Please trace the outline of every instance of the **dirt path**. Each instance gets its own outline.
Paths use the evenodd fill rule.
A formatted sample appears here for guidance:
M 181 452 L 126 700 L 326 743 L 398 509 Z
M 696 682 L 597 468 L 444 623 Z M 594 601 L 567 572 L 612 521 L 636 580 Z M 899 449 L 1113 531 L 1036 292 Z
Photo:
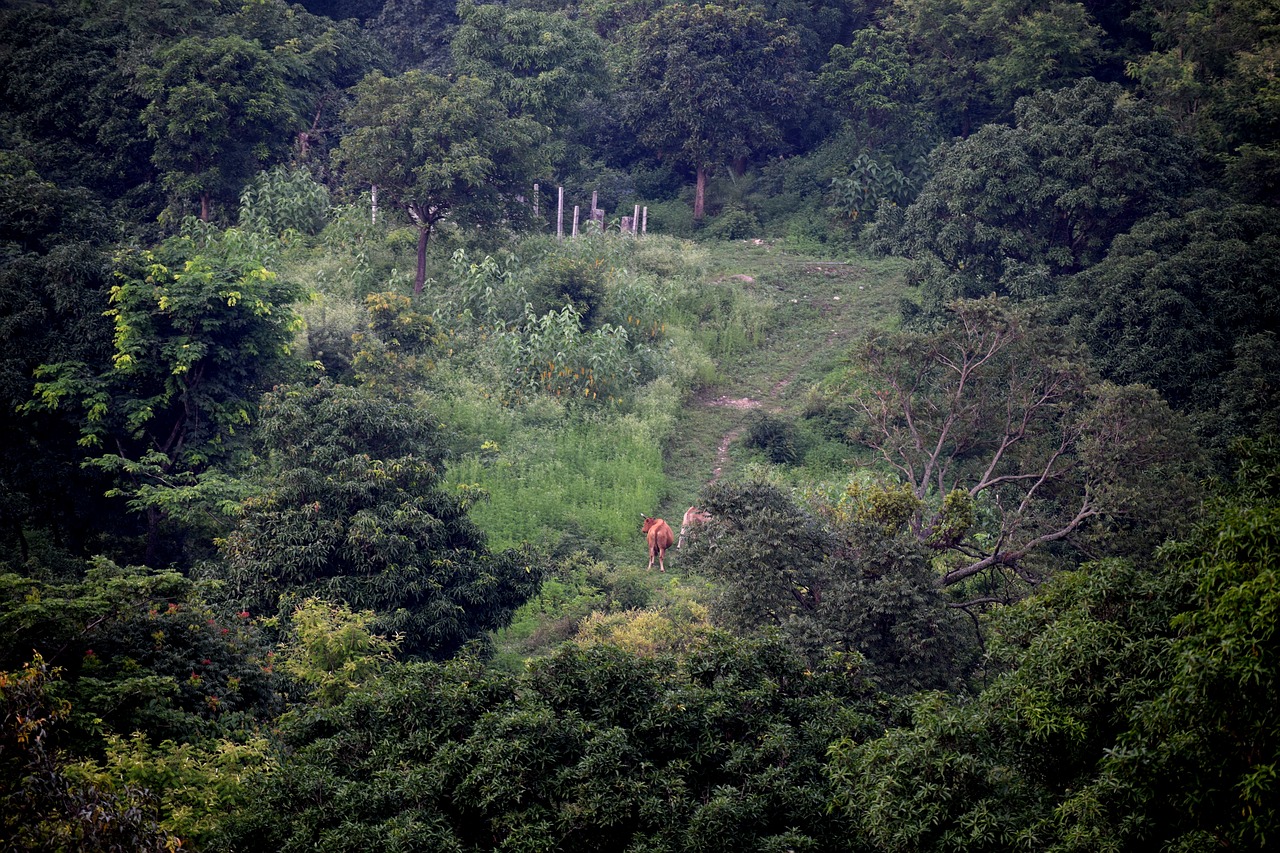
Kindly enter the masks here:
M 668 473 L 673 482 L 673 502 L 687 506 L 704 487 L 719 482 L 732 468 L 732 447 L 747 429 L 750 412 L 797 416 L 802 406 L 802 390 L 837 364 L 852 342 L 889 313 L 888 289 L 856 264 L 822 261 L 797 262 L 779 265 L 775 256 L 771 272 L 753 276 L 742 274 L 720 277 L 712 281 L 736 281 L 772 301 L 778 316 L 763 347 L 719 364 L 726 381 L 697 395 L 684 412 L 668 455 Z

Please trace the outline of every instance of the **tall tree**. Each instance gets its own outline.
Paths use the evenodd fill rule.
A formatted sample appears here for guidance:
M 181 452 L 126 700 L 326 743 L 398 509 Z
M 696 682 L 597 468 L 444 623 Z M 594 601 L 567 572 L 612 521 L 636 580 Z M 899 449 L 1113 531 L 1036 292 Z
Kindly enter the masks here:
M 107 246 L 109 214 L 88 191 L 78 188 L 64 188 L 38 174 L 31 162 L 0 152 L 0 340 L 0 433 L 6 437 L 8 451 L 0 461 L 0 532 L 12 555 L 24 561 L 30 555 L 27 536 L 35 528 L 53 533 L 53 541 L 77 553 L 109 513 L 102 506 L 101 494 L 106 488 L 99 474 L 81 469 L 83 453 L 76 445 L 80 428 L 76 416 L 63 413 L 19 413 L 19 408 L 32 398 L 35 370 L 41 363 L 71 361 L 106 364 L 112 351 L 111 324 L 104 316 L 110 284 L 110 258 Z
M 109 365 L 70 360 L 40 366 L 34 397 L 25 407 L 29 412 L 63 408 L 80 416 L 81 444 L 102 452 L 95 464 L 118 475 L 120 493 L 148 517 L 147 564 L 159 557 L 159 524 L 173 509 L 180 493 L 234 451 L 236 437 L 252 420 L 256 399 L 264 387 L 281 378 L 292 363 L 286 348 L 292 336 L 292 303 L 302 294 L 296 285 L 282 280 L 264 265 L 267 253 L 264 241 L 236 230 L 221 232 L 193 221 L 193 228 L 152 250 L 128 251 L 118 254 L 108 313 L 114 324 L 114 351 Z
M 1191 141 L 1175 132 L 1172 122 L 1150 105 L 1126 96 L 1120 87 L 1086 79 L 1067 89 L 1026 97 L 1017 102 L 1015 126 L 989 125 L 967 139 L 934 151 L 932 176 L 905 213 L 902 248 L 914 259 L 914 274 L 925 282 L 927 307 L 935 310 L 948 300 L 997 293 L 1022 299 L 1054 292 L 1060 275 L 1075 273 L 1102 259 L 1113 238 L 1147 215 L 1169 208 L 1196 184 Z
M 715 167 L 731 163 L 740 172 L 751 156 L 777 150 L 783 146 L 781 130 L 802 92 L 804 82 L 798 36 L 784 24 L 768 20 L 762 12 L 748 7 L 709 5 L 665 6 L 636 28 L 628 46 L 632 56 L 625 78 L 628 82 L 623 98 L 624 121 L 641 143 L 654 152 L 696 172 L 696 185 L 693 212 L 696 221 L 704 218 L 706 180 Z
M 434 230 L 446 218 L 468 224 L 483 225 L 523 218 L 523 207 L 518 200 L 535 170 L 531 161 L 537 158 L 544 129 L 529 119 L 509 116 L 505 106 L 493 96 L 492 85 L 467 75 L 451 80 L 411 70 L 395 78 L 372 73 L 355 88 L 353 100 L 342 115 L 350 129 L 334 153 L 334 160 L 349 181 L 378 187 L 378 192 L 403 208 L 419 230 L 415 292 L 421 292 L 425 284 L 427 244 Z
M 1118 236 L 1104 260 L 1065 283 L 1062 313 L 1089 346 L 1102 373 L 1117 383 L 1140 382 L 1156 388 L 1172 405 L 1194 414 L 1200 433 L 1220 447 L 1262 426 L 1275 423 L 1280 411 L 1280 383 L 1267 365 L 1280 356 L 1274 333 L 1280 324 L 1280 217 L 1272 207 L 1230 204 L 1218 198 L 1218 203 L 1177 216 L 1157 215 L 1139 222 L 1128 234 Z
M 291 100 L 283 66 L 271 51 L 242 37 L 233 35 L 208 39 L 191 37 L 159 50 L 153 60 L 138 70 L 138 88 L 149 101 L 140 116 L 156 146 L 151 160 L 161 172 L 164 185 L 178 200 L 198 198 L 200 219 L 209 221 L 215 200 L 236 200 L 244 183 L 290 145 L 303 123 Z
M 152 186 L 155 177 L 149 160 L 152 148 L 137 117 L 146 100 L 133 90 L 129 63 L 122 58 L 145 37 L 96 4 L 92 9 L 66 2 L 44 4 L 6 3 L 0 10 L 0 30 L 6 34 L 0 45 L 0 112 L 5 122 L 5 147 L 19 148 L 40 172 L 68 191 L 74 186 L 87 188 L 102 198 L 103 211 L 98 214 L 104 225 L 111 220 L 107 213 L 138 219 L 153 218 L 163 206 Z
M 1057 329 L 1040 325 L 996 298 L 952 304 L 949 322 L 937 332 L 875 333 L 854 355 L 852 405 L 864 418 L 856 439 L 877 451 L 919 502 L 909 514 L 908 526 L 923 544 L 947 555 L 942 584 L 953 585 L 982 574 L 997 578 L 987 589 L 990 595 L 1005 596 L 1004 584 L 1016 578 L 1035 583 L 1039 578 L 1027 559 L 1038 549 L 1083 534 L 1090 523 L 1107 526 L 1112 537 L 1135 517 L 1143 519 L 1137 530 L 1159 538 L 1194 505 L 1196 448 L 1183 424 L 1150 388 L 1099 384 L 1077 345 Z
M 1149 25 L 1155 48 L 1130 62 L 1129 73 L 1138 81 L 1144 95 L 1168 108 L 1184 129 L 1195 134 L 1202 146 L 1223 166 L 1232 190 L 1247 200 L 1273 204 L 1280 194 L 1280 113 L 1276 108 L 1280 93 L 1276 72 L 1280 54 L 1280 36 L 1275 25 L 1276 9 L 1273 0 L 1146 0 L 1135 17 Z
M 712 611 L 718 625 L 743 634 L 776 632 L 814 663 L 832 652 L 861 653 L 868 661 L 867 673 L 883 689 L 893 692 L 960 688 L 976 650 L 972 628 L 936 583 L 927 548 L 910 535 L 899 535 L 899 526 L 843 506 L 820 506 L 808 512 L 780 489 L 761 483 L 714 485 L 698 501 L 713 517 L 689 546 L 685 559 L 720 586 Z
M 603 43 L 589 28 L 561 13 L 512 8 L 501 4 L 481 4 L 465 0 L 457 5 L 460 24 L 452 42 L 454 64 L 458 73 L 472 76 L 491 82 L 494 96 L 506 105 L 511 113 L 527 115 L 550 127 L 561 125 L 573 105 L 587 92 L 601 87 L 604 82 Z
M 476 851 L 499 849 L 554 850 L 570 853 L 641 850 L 670 853 L 849 849 L 849 819 L 827 808 L 833 792 L 822 774 L 826 747 L 837 732 L 859 737 L 875 729 L 873 696 L 854 656 L 835 656 L 817 665 L 804 661 L 776 640 L 740 640 L 716 631 L 683 658 L 638 656 L 609 645 L 586 649 L 568 645 L 514 677 L 470 659 L 398 666 L 332 708 L 301 710 L 282 726 L 289 757 L 263 776 L 248 817 L 224 848 L 362 850 L 408 846 L 423 850 Z
M 1213 504 L 1206 520 L 1140 563 L 1101 560 L 1061 574 L 1027 601 L 994 613 L 990 650 L 997 677 L 976 700 L 958 702 L 927 695 L 912 704 L 911 723 L 865 743 L 846 738 L 832 747 L 830 770 L 838 782 L 839 798 L 875 851 L 1005 850 L 1017 846 L 1045 850 L 1269 850 L 1280 829 L 1275 768 L 1280 752 L 1275 694 L 1280 666 L 1274 615 L 1279 604 L 1276 571 L 1280 534 L 1280 460 L 1274 440 L 1251 446 L 1234 488 Z

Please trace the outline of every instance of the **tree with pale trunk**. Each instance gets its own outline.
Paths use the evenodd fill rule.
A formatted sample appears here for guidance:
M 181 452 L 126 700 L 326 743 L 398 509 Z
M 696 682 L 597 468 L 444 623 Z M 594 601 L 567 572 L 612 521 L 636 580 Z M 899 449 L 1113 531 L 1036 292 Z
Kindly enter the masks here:
M 988 589 L 1039 582 L 1042 573 L 1028 563 L 1029 554 L 1064 541 L 1082 542 L 1092 526 L 1117 542 L 1136 527 L 1157 538 L 1186 516 L 1198 494 L 1194 474 L 1199 453 L 1184 424 L 1155 392 L 1141 385 L 1120 386 L 1099 382 L 1082 349 L 1058 328 L 1036 325 L 1033 317 L 994 297 L 951 304 L 949 322 L 937 331 L 874 334 L 853 356 L 851 405 L 861 418 L 857 439 L 875 451 L 911 492 L 906 524 L 917 539 L 944 556 L 943 586 L 955 585 L 988 572 L 998 575 Z
M 545 129 L 528 118 L 510 117 L 504 105 L 492 95 L 492 85 L 467 75 L 451 80 L 413 70 L 395 78 L 373 73 L 356 86 L 353 99 L 342 115 L 350 129 L 334 152 L 335 163 L 351 184 L 377 187 L 380 196 L 403 210 L 419 230 L 415 292 L 424 290 L 427 244 L 439 224 L 446 219 L 476 225 L 490 225 L 522 216 L 521 192 L 536 172 L 530 160 L 538 155 Z

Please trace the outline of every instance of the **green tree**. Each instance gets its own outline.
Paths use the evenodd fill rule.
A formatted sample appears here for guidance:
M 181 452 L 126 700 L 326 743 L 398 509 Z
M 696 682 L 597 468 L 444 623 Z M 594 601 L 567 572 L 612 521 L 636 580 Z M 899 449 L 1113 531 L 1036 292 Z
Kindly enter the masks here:
M 632 55 L 624 78 L 630 82 L 622 98 L 624 122 L 645 147 L 697 173 L 693 212 L 695 220 L 703 219 L 707 177 L 715 167 L 730 163 L 740 173 L 750 157 L 780 148 L 781 130 L 804 85 L 796 34 L 784 24 L 770 21 L 759 11 L 745 7 L 706 4 L 664 6 L 633 31 L 628 47 Z
M 250 613 L 218 611 L 205 603 L 202 586 L 176 572 L 118 565 L 104 558 L 93 559 L 82 579 L 53 582 L 8 573 L 0 575 L 0 668 L 17 669 L 34 652 L 61 671 L 59 695 L 72 703 L 58 741 L 72 756 L 100 755 L 103 735 L 144 732 L 153 744 L 168 739 L 180 742 L 218 736 L 267 719 L 278 710 L 269 652 Z
M 1186 578 L 1119 561 L 1104 561 L 1062 573 L 1021 603 L 995 612 L 989 623 L 989 662 L 996 677 L 975 700 L 957 700 L 938 693 L 918 695 L 909 703 L 907 718 L 883 737 L 861 742 L 847 738 L 833 744 L 829 768 L 839 792 L 836 802 L 853 816 L 875 851 L 1009 850 L 1027 848 L 1056 851 L 1145 849 L 1150 846 L 1122 832 L 1071 839 L 1070 825 L 1089 820 L 1075 792 L 1098 777 L 1099 768 L 1136 705 L 1156 693 L 1173 631 L 1169 620 L 1190 602 Z
M 420 849 L 468 851 L 503 849 L 588 851 L 648 850 L 674 853 L 848 849 L 849 820 L 826 809 L 831 790 L 821 775 L 826 746 L 836 731 L 860 738 L 876 730 L 866 682 L 849 656 L 809 666 L 776 640 L 745 641 L 716 632 L 684 657 L 643 658 L 606 645 L 583 649 L 569 645 L 512 677 L 467 660 L 399 666 L 380 681 L 352 692 L 338 707 L 303 711 L 283 731 L 292 759 L 262 780 L 257 802 L 227 846 L 236 849 L 245 841 L 279 850 L 358 850 L 410 845 Z
M 147 514 L 147 564 L 160 558 L 160 525 L 166 516 L 187 511 L 190 501 L 202 502 L 201 486 L 221 488 L 213 464 L 231 455 L 237 433 L 249 426 L 258 394 L 291 367 L 287 347 L 292 335 L 293 315 L 289 305 L 302 294 L 296 285 L 283 281 L 265 266 L 268 243 L 235 230 L 219 232 L 199 223 L 153 250 L 124 250 L 117 257 L 108 313 L 115 326 L 113 361 L 104 371 L 96 364 L 73 361 L 42 365 L 29 411 L 68 409 L 81 416 L 81 444 L 104 452 L 94 464 L 121 477 L 118 494 L 129 497 L 131 509 Z
M 370 74 L 355 89 L 352 103 L 342 112 L 349 129 L 334 153 L 334 160 L 349 181 L 373 186 L 406 212 L 419 231 L 415 292 L 421 292 L 425 284 L 427 243 L 435 228 L 446 219 L 476 226 L 520 219 L 526 214 L 517 199 L 527 186 L 543 129 L 528 119 L 509 117 L 503 104 L 494 97 L 491 84 L 466 76 L 451 80 L 411 70 L 398 77 Z
M 1267 849 L 1280 835 L 1280 791 L 1275 768 L 1280 765 L 1280 714 L 1273 699 L 1280 688 L 1280 643 L 1275 621 L 1280 608 L 1280 487 L 1280 453 L 1274 436 L 1246 445 L 1236 484 L 1193 535 L 1164 553 L 1173 571 L 1195 589 L 1191 606 L 1171 620 L 1177 635 L 1172 643 L 1161 691 L 1134 709 L 1131 727 L 1102 761 L 1097 783 L 1080 793 L 1078 809 L 1086 838 L 1134 835 L 1174 849 Z
M 151 160 L 162 173 L 163 186 L 177 198 L 173 208 L 180 210 L 181 200 L 197 198 L 201 220 L 209 221 L 215 200 L 235 200 L 246 182 L 292 144 L 294 133 L 302 129 L 301 119 L 291 100 L 284 68 L 274 54 L 256 42 L 234 35 L 212 38 L 188 38 L 160 49 L 152 61 L 137 71 L 138 89 L 149 101 L 140 116 L 156 146 Z
M 380 8 L 375 17 L 365 23 L 365 30 L 372 35 L 392 58 L 391 66 L 397 73 L 415 69 L 441 74 L 446 73 L 451 61 L 449 43 L 453 31 L 457 26 L 456 3 L 443 0 L 377 0 Z
M 326 225 L 330 204 L 328 188 L 315 180 L 308 171 L 277 166 L 266 172 L 261 173 L 245 187 L 240 196 L 239 226 L 247 231 L 278 237 L 291 233 L 311 236 L 317 234 Z
M 480 4 L 468 0 L 458 5 L 459 26 L 451 42 L 456 72 L 488 81 L 493 85 L 493 93 L 512 113 L 530 116 L 546 126 L 557 127 L 564 123 L 572 106 L 586 93 L 602 86 L 604 70 L 602 60 L 603 44 L 590 29 L 563 14 L 513 8 L 498 4 Z
M 849 45 L 835 45 L 816 82 L 829 107 L 853 126 L 857 139 L 871 151 L 900 148 L 913 136 L 935 137 L 934 117 L 924 108 L 906 40 L 902 34 L 873 28 L 866 28 L 855 33 Z
M 907 524 L 921 543 L 947 556 L 942 583 L 950 586 L 984 573 L 1008 576 L 982 593 L 1003 598 L 1015 576 L 1033 583 L 1039 579 L 1028 560 L 1038 549 L 1082 536 L 1090 525 L 1101 525 L 1107 535 L 1096 544 L 1113 548 L 1140 547 L 1120 536 L 1125 531 L 1158 541 L 1195 506 L 1197 450 L 1182 422 L 1150 388 L 1100 384 L 1078 346 L 1058 328 L 1042 325 L 995 298 L 953 304 L 947 324 L 936 332 L 875 333 L 855 354 L 849 381 L 852 406 L 863 417 L 854 438 L 876 451 L 919 501 Z
M 1232 437 L 1245 435 L 1274 419 L 1278 406 L 1275 373 L 1266 368 L 1279 354 L 1273 332 L 1280 327 L 1280 297 L 1274 286 L 1280 267 L 1280 219 L 1272 208 L 1223 203 L 1176 215 L 1157 215 L 1144 220 L 1116 239 L 1104 260 L 1064 283 L 1062 312 L 1082 341 L 1089 345 L 1102 375 L 1119 383 L 1140 382 L 1156 388 L 1172 405 L 1194 414 L 1200 434 L 1222 449 Z
M 489 552 L 480 529 L 468 518 L 469 497 L 448 492 L 442 484 L 441 440 L 429 414 L 367 390 L 322 383 L 282 386 L 263 397 L 257 434 L 262 447 L 261 493 L 243 502 L 238 526 L 220 542 L 226 565 L 217 572 L 226 579 L 230 597 L 253 612 L 289 610 L 302 598 L 314 596 L 378 614 L 374 626 L 379 632 L 402 635 L 405 654 L 447 658 L 466 643 L 507 622 L 512 612 L 535 591 L 539 577 L 519 554 Z
M 301 603 L 289 617 L 291 635 L 280 658 L 280 670 L 312 691 L 312 703 L 327 705 L 337 704 L 354 689 L 376 677 L 386 663 L 393 659 L 399 641 L 371 633 L 370 626 L 375 618 L 373 611 L 352 612 L 348 607 L 312 598 Z
M 23 562 L 31 556 L 30 534 L 38 530 L 52 532 L 55 543 L 80 553 L 104 519 L 120 520 L 103 505 L 102 493 L 108 487 L 100 473 L 81 470 L 82 451 L 75 445 L 80 432 L 75 416 L 54 412 L 21 414 L 18 409 L 31 398 L 35 386 L 34 370 L 43 362 L 107 363 L 111 352 L 111 323 L 101 315 L 107 307 L 110 265 L 106 228 L 108 214 L 88 191 L 61 187 L 39 174 L 31 161 L 0 152 L 0 338 L 0 434 L 5 435 L 9 450 L 0 461 L 0 532 L 9 555 Z
M 1023 0 L 990 0 L 973 11 L 976 29 L 990 40 L 993 49 L 980 65 L 983 76 L 1001 104 L 1012 103 L 1016 97 L 1068 86 L 1075 81 L 1099 73 L 1106 57 L 1103 46 L 1105 35 L 1084 3 L 1060 1 L 1027 3 Z
M 868 662 L 867 673 L 886 691 L 907 692 L 923 689 L 961 689 L 975 650 L 974 634 L 963 613 L 952 607 L 936 582 L 926 551 L 913 537 L 897 535 L 905 516 L 890 524 L 837 507 L 822 506 L 817 513 L 806 513 L 790 496 L 766 484 L 711 486 L 698 501 L 714 518 L 704 534 L 694 539 L 684 558 L 722 586 L 712 611 L 718 624 L 741 633 L 776 632 L 815 663 L 831 652 L 860 653 Z
M 0 827 L 6 847 L 16 850 L 49 849 L 91 851 L 135 850 L 162 853 L 180 841 L 158 827 L 156 803 L 147 791 L 131 786 L 119 792 L 77 782 L 67 774 L 67 762 L 55 745 L 60 725 L 72 708 L 51 691 L 59 673 L 38 655 L 21 669 L 0 672 L 0 772 Z
M 1192 147 L 1154 107 L 1123 95 L 1121 87 L 1086 79 L 1063 91 L 1042 93 L 1018 100 L 1015 126 L 989 125 L 967 139 L 934 150 L 931 177 L 905 213 L 900 245 L 914 260 L 913 275 L 925 283 L 927 308 L 935 311 L 948 300 L 996 293 L 1021 298 L 1053 294 L 1059 276 L 1075 273 L 1103 259 L 1113 238 L 1153 212 L 1169 209 L 1194 186 Z
M 901 851 L 1034 849 L 1056 851 L 1267 849 L 1278 830 L 1274 767 L 1280 755 L 1274 697 L 1280 666 L 1275 627 L 1280 457 L 1271 438 L 1247 448 L 1235 485 L 1215 500 L 1203 523 L 1141 564 L 1117 560 L 1098 561 L 1059 575 L 1023 602 L 993 613 L 989 650 L 995 678 L 976 700 L 959 702 L 934 694 L 914 701 L 909 722 L 872 741 L 847 739 L 832 746 L 831 771 L 841 792 L 839 799 L 877 850 Z
M 1017 97 L 1064 87 L 1087 75 L 1115 76 L 1119 69 L 1108 67 L 1110 58 L 1104 45 L 1105 35 L 1093 16 L 1107 9 L 1091 10 L 1089 4 L 1051 0 L 895 0 L 882 6 L 872 41 L 901 45 L 911 58 L 908 71 L 919 100 L 915 107 L 931 117 L 947 135 L 969 136 L 985 124 L 1007 119 Z
M 21 150 L 39 171 L 66 192 L 81 186 L 98 197 L 102 210 L 97 214 L 104 228 L 115 217 L 141 220 L 155 216 L 161 206 L 152 188 L 151 146 L 137 116 L 146 102 L 133 91 L 128 63 L 121 60 L 133 46 L 134 32 L 96 5 L 91 11 L 70 2 L 41 4 L 9 3 L 0 11 L 0 29 L 6 34 L 0 47 L 0 86 L 6 94 L 0 103 L 6 129 L 4 148 Z
M 976 20 L 961 0 L 896 0 L 882 11 L 883 29 L 894 38 L 901 38 L 911 59 L 910 68 L 925 110 L 936 117 L 946 131 L 964 137 L 999 113 L 991 104 L 992 96 L 982 77 L 980 66 L 991 44 L 984 45 L 976 28 Z
M 1222 0 L 1179 0 L 1175 2 L 1148 2 L 1142 3 L 1136 17 L 1148 25 L 1154 49 L 1132 58 L 1126 66 L 1130 76 L 1138 81 L 1143 95 L 1166 107 L 1184 129 L 1194 134 L 1206 151 L 1223 166 L 1230 188 L 1243 199 L 1264 203 L 1274 202 L 1280 189 L 1280 133 L 1276 105 L 1280 95 L 1275 76 L 1280 41 L 1276 33 L 1274 5 L 1266 0 L 1227 3 Z

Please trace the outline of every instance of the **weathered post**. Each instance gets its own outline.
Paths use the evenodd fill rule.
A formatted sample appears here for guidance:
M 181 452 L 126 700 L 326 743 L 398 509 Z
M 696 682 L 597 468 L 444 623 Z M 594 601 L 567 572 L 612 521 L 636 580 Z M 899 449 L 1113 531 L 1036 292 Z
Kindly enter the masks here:
M 632 219 L 632 231 L 633 235 L 638 234 L 640 215 L 640 205 L 634 205 L 634 211 Z
M 539 183 L 533 183 L 533 215 L 536 220 L 539 215 Z
M 579 206 L 575 205 L 573 209 L 572 230 L 571 235 L 573 238 L 577 238 L 579 233 Z
M 377 197 L 377 185 L 374 183 L 371 187 L 371 224 L 376 225 L 376 219 L 378 210 Z
M 641 233 L 647 233 L 647 206 L 643 207 L 642 220 Z
M 558 189 L 557 220 L 557 239 L 562 241 L 564 237 L 563 219 L 564 215 L 564 189 L 561 185 Z

